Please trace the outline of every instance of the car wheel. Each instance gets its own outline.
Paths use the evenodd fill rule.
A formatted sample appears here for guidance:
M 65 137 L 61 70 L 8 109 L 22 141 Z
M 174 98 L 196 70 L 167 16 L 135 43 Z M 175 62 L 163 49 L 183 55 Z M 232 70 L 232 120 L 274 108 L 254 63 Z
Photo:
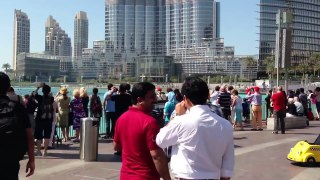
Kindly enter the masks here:
M 307 160 L 307 163 L 312 166 L 313 166 L 317 163 L 316 162 L 315 158 L 311 157 L 310 156 Z

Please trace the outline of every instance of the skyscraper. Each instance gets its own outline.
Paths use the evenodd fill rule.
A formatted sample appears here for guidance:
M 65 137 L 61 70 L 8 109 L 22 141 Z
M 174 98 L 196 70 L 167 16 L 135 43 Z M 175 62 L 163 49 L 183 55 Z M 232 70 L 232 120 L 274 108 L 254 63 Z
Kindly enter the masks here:
M 292 37 L 292 41 L 291 64 L 297 64 L 302 62 L 309 58 L 312 53 L 316 52 L 320 52 L 320 10 L 320 0 L 260 0 L 260 40 L 259 55 L 259 59 L 263 61 L 267 57 L 272 55 L 275 53 L 276 31 L 277 28 L 276 23 L 276 15 L 279 9 L 285 9 L 289 10 L 293 12 Z
M 13 69 L 16 70 L 17 68 L 17 55 L 20 53 L 24 52 L 29 53 L 30 51 L 30 20 L 28 17 L 28 15 L 20 10 L 15 10 L 14 13 L 14 25 L 13 44 Z
M 77 13 L 74 20 L 74 51 L 73 56 L 75 56 L 77 57 L 82 55 L 82 49 L 84 48 L 88 48 L 88 20 L 86 12 L 81 11 Z
M 216 2 L 216 0 L 166 0 L 166 48 L 168 54 L 174 54 L 177 49 L 182 48 L 201 47 L 204 41 L 212 41 L 220 37 L 220 3 Z
M 71 40 L 68 36 L 68 35 L 65 31 L 61 29 L 58 22 L 51 16 L 49 16 L 46 23 L 45 28 L 45 53 L 50 55 L 63 56 L 71 56 L 72 54 Z
M 105 38 L 107 45 L 107 49 L 115 52 L 124 53 L 134 53 L 150 55 L 154 55 L 165 54 L 165 0 L 106 0 L 105 15 Z

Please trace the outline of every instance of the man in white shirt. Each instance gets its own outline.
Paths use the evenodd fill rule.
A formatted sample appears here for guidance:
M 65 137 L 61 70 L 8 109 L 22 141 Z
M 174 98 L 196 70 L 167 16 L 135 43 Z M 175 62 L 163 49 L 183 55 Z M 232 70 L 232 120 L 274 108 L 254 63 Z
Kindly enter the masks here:
M 171 167 L 172 172 L 177 180 L 194 179 L 215 179 L 228 180 L 233 176 L 234 166 L 234 153 L 233 132 L 232 125 L 227 121 L 211 111 L 209 107 L 206 104 L 209 92 L 207 84 L 199 78 L 193 77 L 188 77 L 182 87 L 181 91 L 184 96 L 184 100 L 176 106 L 176 110 L 177 116 L 164 127 L 160 131 L 156 139 L 156 143 L 163 148 L 170 146 L 172 146 Z
M 217 102 L 220 92 L 220 87 L 218 86 L 216 86 L 213 93 L 210 95 L 210 100 L 213 106 L 214 105 L 219 106 L 219 104 Z
M 298 97 L 294 97 L 294 105 L 295 105 L 297 110 L 298 116 L 303 116 L 304 114 L 304 108 L 302 103 L 300 103 Z

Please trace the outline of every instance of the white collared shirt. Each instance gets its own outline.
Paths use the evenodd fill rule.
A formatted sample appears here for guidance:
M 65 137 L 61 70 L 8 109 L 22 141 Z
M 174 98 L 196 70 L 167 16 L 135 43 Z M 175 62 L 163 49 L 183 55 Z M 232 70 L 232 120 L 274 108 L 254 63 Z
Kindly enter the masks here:
M 234 154 L 233 131 L 232 125 L 226 120 L 211 112 L 210 108 L 206 105 L 198 105 L 192 107 L 189 113 L 181 116 L 176 116 L 168 125 L 161 129 L 156 139 L 156 143 L 162 148 L 172 146 L 171 166 L 171 170 L 175 177 L 189 179 L 220 179 L 220 177 L 233 177 L 234 161 Z

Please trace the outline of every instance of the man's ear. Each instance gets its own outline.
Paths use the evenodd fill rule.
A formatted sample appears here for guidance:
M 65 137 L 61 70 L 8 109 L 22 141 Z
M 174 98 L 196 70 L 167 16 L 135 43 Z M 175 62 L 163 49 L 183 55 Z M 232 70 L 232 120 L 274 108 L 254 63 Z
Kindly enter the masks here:
M 184 100 L 185 104 L 187 108 L 188 109 L 189 109 L 193 106 L 194 106 L 190 100 L 191 99 L 189 99 L 185 97 Z
M 137 99 L 137 103 L 139 103 L 143 102 L 143 98 L 139 97 Z

